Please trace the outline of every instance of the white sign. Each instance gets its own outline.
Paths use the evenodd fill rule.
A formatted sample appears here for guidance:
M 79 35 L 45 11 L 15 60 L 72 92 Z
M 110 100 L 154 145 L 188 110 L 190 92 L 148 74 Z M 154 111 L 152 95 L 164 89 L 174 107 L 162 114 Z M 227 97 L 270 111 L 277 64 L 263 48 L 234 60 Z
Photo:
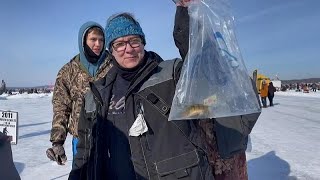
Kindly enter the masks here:
M 17 140 L 18 130 L 17 132 L 18 124 L 18 112 L 8 111 L 4 111 L 0 110 L 0 131 L 5 134 L 11 138 L 11 144 L 17 144 Z

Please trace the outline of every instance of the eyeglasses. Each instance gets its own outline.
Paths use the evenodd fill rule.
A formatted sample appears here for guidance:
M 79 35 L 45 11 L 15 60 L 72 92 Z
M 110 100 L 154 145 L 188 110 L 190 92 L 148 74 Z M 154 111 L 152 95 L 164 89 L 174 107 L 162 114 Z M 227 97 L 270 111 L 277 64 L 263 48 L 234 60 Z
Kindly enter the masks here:
M 136 48 L 140 46 L 142 44 L 142 40 L 139 38 L 134 38 L 132 39 L 128 40 L 130 41 L 124 41 L 114 42 L 112 45 L 113 49 L 118 52 L 123 51 L 126 49 L 127 44 L 129 44 L 132 48 Z

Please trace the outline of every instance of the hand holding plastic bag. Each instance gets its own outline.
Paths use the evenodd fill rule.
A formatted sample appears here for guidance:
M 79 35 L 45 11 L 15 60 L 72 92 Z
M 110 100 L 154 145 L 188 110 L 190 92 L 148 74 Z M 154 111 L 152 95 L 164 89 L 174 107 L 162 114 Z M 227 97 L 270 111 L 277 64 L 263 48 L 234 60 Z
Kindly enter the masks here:
M 187 7 L 189 4 L 191 2 L 196 3 L 194 2 L 199 2 L 202 0 L 172 0 L 176 5 L 181 6 Z
M 189 41 L 190 43 L 188 53 L 183 65 L 181 74 L 178 82 L 169 117 L 170 120 L 198 119 L 224 117 L 249 114 L 261 111 L 257 97 L 241 56 L 233 29 L 233 19 L 230 13 L 230 7 L 226 0 L 198 0 L 188 2 L 188 10 L 190 17 L 190 28 Z

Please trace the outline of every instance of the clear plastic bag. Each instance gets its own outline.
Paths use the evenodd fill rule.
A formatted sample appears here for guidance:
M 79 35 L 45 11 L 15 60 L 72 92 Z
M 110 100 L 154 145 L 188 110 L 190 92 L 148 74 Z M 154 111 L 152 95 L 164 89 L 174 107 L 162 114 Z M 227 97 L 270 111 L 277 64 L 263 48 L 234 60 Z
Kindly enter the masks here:
M 233 28 L 233 18 L 230 13 L 230 6 L 227 0 L 201 0 L 190 2 L 188 9 L 190 17 L 189 51 L 183 65 L 179 81 L 178 81 L 169 117 L 169 120 L 176 120 L 199 119 L 225 117 L 249 114 L 262 111 L 261 109 L 249 75 L 242 59 Z

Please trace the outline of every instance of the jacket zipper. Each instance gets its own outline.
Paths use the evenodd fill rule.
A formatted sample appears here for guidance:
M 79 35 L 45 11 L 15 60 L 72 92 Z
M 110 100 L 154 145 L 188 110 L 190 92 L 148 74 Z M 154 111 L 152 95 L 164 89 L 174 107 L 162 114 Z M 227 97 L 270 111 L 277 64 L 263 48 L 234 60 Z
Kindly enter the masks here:
M 148 176 L 148 179 L 152 178 L 150 176 L 150 174 L 149 169 L 147 161 L 145 154 L 144 147 L 143 149 L 142 135 L 140 135 L 139 138 L 139 140 L 142 152 L 144 159 L 144 161 L 146 168 Z M 138 114 L 142 114 L 143 117 L 144 115 L 144 110 L 143 106 L 141 102 L 141 101 L 140 99 L 137 103 L 138 109 Z

